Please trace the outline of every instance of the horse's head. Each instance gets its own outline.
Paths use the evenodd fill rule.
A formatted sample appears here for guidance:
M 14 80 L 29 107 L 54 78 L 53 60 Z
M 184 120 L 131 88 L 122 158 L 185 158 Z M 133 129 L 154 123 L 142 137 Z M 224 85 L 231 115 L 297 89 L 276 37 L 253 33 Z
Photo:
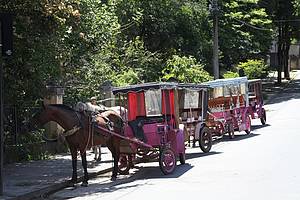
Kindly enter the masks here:
M 49 115 L 50 113 L 48 107 L 43 104 L 41 108 L 35 111 L 31 117 L 26 121 L 24 122 L 22 127 L 21 129 L 21 133 L 26 133 L 42 128 L 42 124 L 43 125 L 49 121 Z

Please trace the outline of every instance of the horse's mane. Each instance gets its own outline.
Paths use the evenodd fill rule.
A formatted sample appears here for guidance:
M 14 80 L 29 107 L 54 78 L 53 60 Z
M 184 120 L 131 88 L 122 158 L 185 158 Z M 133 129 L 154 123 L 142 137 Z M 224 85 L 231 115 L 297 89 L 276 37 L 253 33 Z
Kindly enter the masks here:
M 74 112 L 76 111 L 72 108 L 66 105 L 62 104 L 50 104 L 47 106 L 52 106 L 56 107 L 70 111 Z

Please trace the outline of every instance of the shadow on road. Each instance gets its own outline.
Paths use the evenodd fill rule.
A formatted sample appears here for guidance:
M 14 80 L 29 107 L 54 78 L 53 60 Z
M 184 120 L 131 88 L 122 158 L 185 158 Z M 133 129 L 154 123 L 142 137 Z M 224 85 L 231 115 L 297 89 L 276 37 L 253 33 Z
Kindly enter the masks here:
M 300 99 L 300 79 L 291 81 L 288 86 L 284 88 L 285 87 L 276 87 L 272 88 L 272 93 L 278 93 L 278 95 L 275 95 L 274 98 L 270 99 L 267 104 L 275 104 L 287 101 L 294 99 Z M 263 91 L 267 93 L 269 92 L 267 91 Z M 277 88 L 279 89 L 276 89 Z
M 239 135 L 235 135 L 234 139 L 230 139 L 229 136 L 224 136 L 224 138 L 219 142 L 226 142 L 239 141 L 252 138 L 260 135 L 261 134 L 251 133 L 249 134 Z
M 177 178 L 179 177 L 194 167 L 189 164 L 179 165 L 176 166 L 174 173 L 167 175 L 162 174 L 162 173 L 157 162 L 157 166 L 137 166 L 131 171 L 136 170 L 130 175 L 125 176 L 119 175 L 120 176 L 115 182 L 107 181 L 100 183 L 93 183 L 86 187 L 82 187 L 78 186 L 75 188 L 67 188 L 63 190 L 53 194 L 46 199 L 68 199 L 78 197 L 92 196 L 94 194 L 98 193 L 102 195 L 106 193 L 111 193 L 117 191 L 124 190 L 132 188 L 137 188 L 141 186 L 147 185 L 150 183 L 146 180 L 153 179 L 160 179 Z
M 197 158 L 208 156 L 217 155 L 215 154 L 220 154 L 223 152 L 209 152 L 207 153 L 199 152 L 197 153 L 186 153 L 186 160 Z M 199 150 L 200 152 L 200 147 Z M 195 148 L 197 148 L 196 146 Z
M 252 125 L 251 128 L 252 130 L 256 130 L 267 127 L 272 126 L 270 124 L 267 124 L 263 125 Z

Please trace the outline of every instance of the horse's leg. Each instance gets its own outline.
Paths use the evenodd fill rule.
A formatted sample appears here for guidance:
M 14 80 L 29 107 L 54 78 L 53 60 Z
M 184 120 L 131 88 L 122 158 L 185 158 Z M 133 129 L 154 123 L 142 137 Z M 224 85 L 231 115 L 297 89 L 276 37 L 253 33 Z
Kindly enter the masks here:
M 114 166 L 113 165 L 113 170 L 111 180 L 114 181 L 117 179 L 118 169 L 118 165 L 120 156 L 119 147 L 117 142 L 119 141 L 112 139 L 111 144 L 112 145 L 111 148 L 113 150 L 111 150 L 113 158 Z
M 101 161 L 101 144 L 97 146 L 98 151 L 99 155 L 98 156 L 97 161 Z
M 95 147 L 92 147 L 94 155 L 94 160 L 97 160 L 97 146 L 93 146 Z
M 106 144 L 112 155 L 114 164 L 111 178 L 112 181 L 115 181 L 117 177 L 117 175 L 118 169 L 116 172 L 115 167 L 116 166 L 115 159 L 115 155 L 116 155 L 114 146 L 113 145 L 112 138 L 108 140 Z
M 88 185 L 88 178 L 87 165 L 86 152 L 82 152 L 81 150 L 81 152 L 82 166 L 84 170 L 84 178 L 81 186 L 87 187 Z
M 121 155 L 117 152 L 119 151 L 115 151 L 114 160 L 113 172 L 112 176 L 112 180 L 116 180 L 117 179 L 118 169 L 118 164 L 120 156 Z
M 76 147 L 72 147 L 70 144 L 70 148 L 72 159 L 72 167 L 73 169 L 71 182 L 74 184 L 78 183 L 77 182 L 77 151 Z

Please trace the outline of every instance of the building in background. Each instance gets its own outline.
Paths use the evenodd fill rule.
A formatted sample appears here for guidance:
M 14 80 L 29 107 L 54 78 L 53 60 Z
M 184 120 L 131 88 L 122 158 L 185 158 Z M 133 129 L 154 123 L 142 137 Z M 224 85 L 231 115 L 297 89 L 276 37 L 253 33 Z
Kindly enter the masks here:
M 289 56 L 289 70 L 300 69 L 300 43 L 295 43 L 297 44 L 292 44 L 290 45 Z M 277 52 L 278 46 L 277 48 L 277 43 L 278 42 L 274 41 L 271 47 L 270 51 L 270 55 L 268 63 L 270 65 L 271 69 L 277 69 L 278 63 Z

